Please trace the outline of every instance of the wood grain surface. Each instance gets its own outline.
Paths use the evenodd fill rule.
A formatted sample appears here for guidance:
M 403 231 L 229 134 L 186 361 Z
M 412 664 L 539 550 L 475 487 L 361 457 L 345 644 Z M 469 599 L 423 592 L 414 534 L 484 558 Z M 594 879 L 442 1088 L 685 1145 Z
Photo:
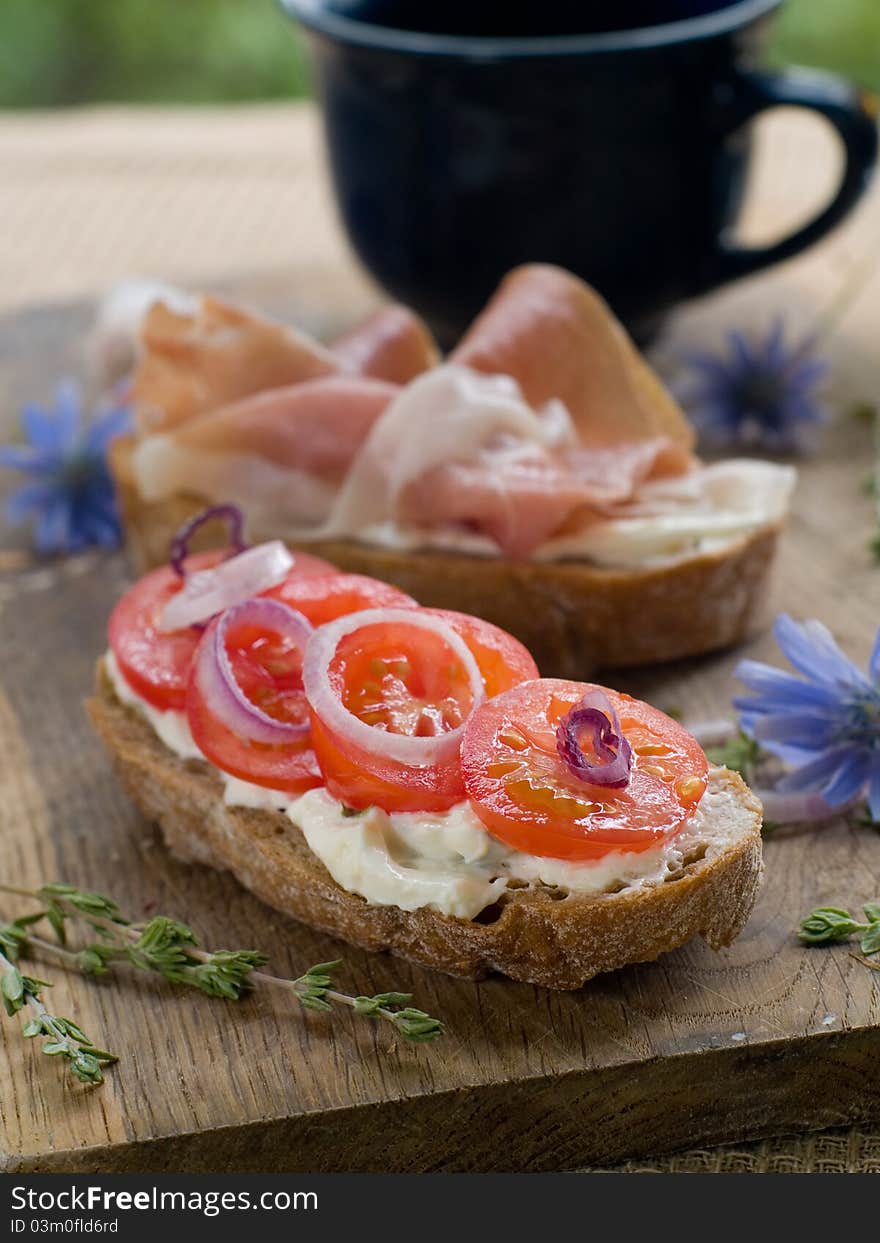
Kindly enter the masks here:
M 388 1032 L 344 1014 L 330 1022 L 267 997 L 223 1004 L 132 975 L 88 983 L 53 970 L 53 1005 L 122 1055 L 101 1090 L 71 1090 L 6 1021 L 0 1027 L 4 1056 L 0 1090 L 0 1166 L 8 1171 L 427 1170 L 556 1169 L 794 1130 L 880 1119 L 880 977 L 853 960 L 845 946 L 808 952 L 792 933 L 802 913 L 820 901 L 855 906 L 880 892 L 880 834 L 841 822 L 819 830 L 779 831 L 766 844 L 767 880 L 755 914 L 738 943 L 718 955 L 696 942 L 652 964 L 598 979 L 579 994 L 559 995 L 498 980 L 466 983 L 350 949 L 270 912 L 228 878 L 172 860 L 120 791 L 81 711 L 109 609 L 127 581 L 123 558 L 87 555 L 47 566 L 21 565 L 5 534 L 7 572 L 0 577 L 0 875 L 27 884 L 60 879 L 110 892 L 133 915 L 159 910 L 187 918 L 211 947 L 252 945 L 269 952 L 276 973 L 295 973 L 313 961 L 343 956 L 345 984 L 360 992 L 406 988 L 450 1029 L 442 1044 L 420 1048 L 397 1043 Z M 853 227 L 806 259 L 712 299 L 678 317 L 658 357 L 668 369 L 683 343 L 717 343 L 723 325 L 755 326 L 786 309 L 800 327 L 832 316 L 826 346 L 834 365 L 831 402 L 837 414 L 820 457 L 804 466 L 794 516 L 783 543 L 772 606 L 828 621 L 854 658 L 865 659 L 880 615 L 880 572 L 865 551 L 874 516 L 861 485 L 874 457 L 870 430 L 846 413 L 854 403 L 878 396 L 876 254 L 880 210 L 875 199 Z M 74 364 L 89 308 L 68 306 L 0 321 L 0 379 L 4 420 L 21 398 L 45 394 L 48 380 Z M 726 710 L 733 688 L 731 670 L 740 653 L 616 677 L 619 686 L 695 717 Z M 370 297 L 361 282 L 319 272 L 297 284 L 296 296 L 270 280 L 232 290 L 325 331 L 354 317 Z M 776 661 L 775 647 L 767 634 L 748 647 L 749 654 Z

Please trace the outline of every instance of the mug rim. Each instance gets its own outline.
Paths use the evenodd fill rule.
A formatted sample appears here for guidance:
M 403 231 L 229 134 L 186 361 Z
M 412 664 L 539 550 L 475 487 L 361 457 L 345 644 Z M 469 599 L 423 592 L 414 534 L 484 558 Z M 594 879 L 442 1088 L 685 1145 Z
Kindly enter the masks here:
M 578 55 L 651 49 L 714 37 L 746 25 L 778 8 L 783 0 L 741 0 L 707 14 L 649 26 L 590 34 L 540 36 L 472 36 L 412 31 L 363 21 L 332 12 L 321 0 L 280 0 L 280 5 L 287 15 L 309 29 L 337 41 L 366 49 L 425 55 L 483 59 Z

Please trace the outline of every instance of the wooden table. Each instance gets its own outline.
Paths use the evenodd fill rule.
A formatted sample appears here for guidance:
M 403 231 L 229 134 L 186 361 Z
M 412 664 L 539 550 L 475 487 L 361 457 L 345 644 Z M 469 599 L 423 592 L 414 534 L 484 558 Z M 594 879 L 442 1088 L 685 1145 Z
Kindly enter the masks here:
M 426 1007 L 442 1010 L 453 1030 L 442 1052 L 393 1048 L 383 1035 L 345 1021 L 332 1035 L 266 1001 L 251 1001 L 232 1011 L 196 997 L 165 996 L 161 1010 L 150 981 L 88 987 L 55 974 L 57 1009 L 74 1008 L 89 1031 L 129 1033 L 125 1059 L 102 1092 L 83 1096 L 72 1109 L 52 1071 L 21 1046 L 9 1023 L 0 1027 L 9 1055 L 0 1149 L 26 1165 L 109 1168 L 148 1162 L 154 1168 L 265 1167 L 285 1142 L 316 1166 L 332 1164 L 330 1110 L 346 1109 L 355 1152 L 372 1145 L 371 1166 L 430 1165 L 412 1127 L 438 1130 L 435 1168 L 556 1168 L 638 1153 L 637 1168 L 880 1168 L 880 1140 L 866 1125 L 880 1115 L 878 978 L 837 950 L 807 953 L 792 942 L 791 927 L 806 906 L 822 900 L 853 905 L 880 889 L 880 837 L 839 824 L 816 833 L 779 834 L 767 844 L 769 883 L 744 939 L 719 957 L 694 944 L 654 967 L 633 968 L 598 982 L 579 997 L 558 997 L 495 980 L 475 987 L 344 949 L 349 971 L 360 988 L 412 987 Z M 139 823 L 82 723 L 78 702 L 102 642 L 101 620 L 124 579 L 121 560 L 86 557 L 47 567 L 23 566 L 0 579 L 0 625 L 4 654 L 0 678 L 0 873 L 34 881 L 55 875 L 113 890 L 130 907 L 147 901 L 189 915 L 210 942 L 282 944 L 272 958 L 279 971 L 337 952 L 330 942 L 268 913 L 230 881 L 173 863 Z M 869 432 L 845 414 L 855 403 L 880 397 L 875 310 L 880 310 L 880 193 L 876 193 L 853 221 L 820 248 L 774 273 L 731 288 L 679 314 L 657 356 L 669 369 L 682 342 L 717 344 L 726 326 L 757 326 L 781 312 L 798 331 L 821 323 L 834 369 L 830 398 L 839 418 L 822 460 L 808 467 L 777 580 L 775 604 L 829 621 L 853 656 L 864 658 L 880 612 L 880 576 L 864 550 L 874 516 L 858 487 L 873 454 Z M 302 210 L 300 227 L 285 234 L 286 271 L 245 275 L 208 263 L 219 283 L 275 309 L 325 328 L 370 304 L 371 290 L 333 247 L 307 263 L 310 212 Z M 16 401 L 45 392 L 48 377 L 71 365 L 89 311 L 75 307 L 20 311 L 0 322 L 0 370 L 6 426 Z M 833 155 L 798 121 L 780 117 L 768 133 L 758 180 L 773 179 L 748 217 L 747 234 L 756 240 L 783 229 L 833 178 Z M 724 706 L 730 697 L 733 655 L 631 677 L 628 686 L 698 714 Z M 864 1123 L 845 1132 L 714 1153 L 701 1149 L 663 1163 L 646 1159 L 660 1148 L 849 1121 Z M 148 222 L 133 207 L 129 243 L 108 247 L 117 273 L 142 268 L 130 239 L 148 235 Z M 655 1102 L 673 1102 L 685 1089 L 700 1109 L 671 1134 Z M 168 209 L 158 236 L 181 225 L 174 205 L 186 163 L 179 123 L 176 173 L 168 176 Z M 595 1107 L 598 1088 L 607 1102 L 605 1134 L 585 1136 L 578 1116 Z M 29 273 L 31 293 L 60 293 L 47 263 L 43 275 Z M 649 1094 L 645 1056 L 663 1061 L 668 1072 Z M 780 1072 L 798 1081 L 785 1109 L 777 1098 Z M 77 220 L 87 236 L 100 227 L 100 203 Z M 810 1109 L 818 1084 L 831 1082 L 830 1105 Z M 11 121 L 0 124 L 0 151 L 9 159 Z M 776 659 L 767 636 L 752 647 L 763 658 Z M 171 278 L 185 265 L 152 263 Z M 300 113 L 296 125 L 311 137 L 311 117 Z M 810 1044 L 790 1058 L 794 1036 Z M 352 1096 L 374 1106 L 351 1113 Z M 150 1136 L 172 1136 L 144 1153 Z M 740 1100 L 735 1125 L 721 1125 Z M 472 1136 L 492 1124 L 484 1144 Z M 97 280 L 89 266 L 81 287 Z

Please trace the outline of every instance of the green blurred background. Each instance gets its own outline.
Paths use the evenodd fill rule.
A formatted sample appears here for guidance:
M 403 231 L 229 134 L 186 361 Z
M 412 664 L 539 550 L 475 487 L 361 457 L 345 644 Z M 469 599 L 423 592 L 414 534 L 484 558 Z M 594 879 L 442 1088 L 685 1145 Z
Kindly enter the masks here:
M 267 99 L 302 94 L 308 89 L 303 57 L 290 22 L 279 11 L 276 0 L 0 0 L 0 107 L 35 108 L 103 101 L 198 102 Z M 775 24 L 769 49 L 771 63 L 796 63 L 834 69 L 880 91 L 880 0 L 788 0 Z

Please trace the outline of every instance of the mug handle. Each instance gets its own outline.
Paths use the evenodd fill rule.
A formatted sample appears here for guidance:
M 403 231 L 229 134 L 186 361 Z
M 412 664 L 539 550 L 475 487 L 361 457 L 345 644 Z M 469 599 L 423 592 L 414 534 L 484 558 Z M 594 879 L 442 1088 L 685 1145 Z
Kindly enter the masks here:
M 795 106 L 816 111 L 826 118 L 836 130 L 843 144 L 845 161 L 841 182 L 831 202 L 812 219 L 786 238 L 765 247 L 736 247 L 718 239 L 711 285 L 733 280 L 790 257 L 817 241 L 847 215 L 866 189 L 878 156 L 878 99 L 867 91 L 861 91 L 834 75 L 796 69 L 777 73 L 739 70 L 730 85 L 723 131 L 729 135 L 761 112 L 778 106 Z

